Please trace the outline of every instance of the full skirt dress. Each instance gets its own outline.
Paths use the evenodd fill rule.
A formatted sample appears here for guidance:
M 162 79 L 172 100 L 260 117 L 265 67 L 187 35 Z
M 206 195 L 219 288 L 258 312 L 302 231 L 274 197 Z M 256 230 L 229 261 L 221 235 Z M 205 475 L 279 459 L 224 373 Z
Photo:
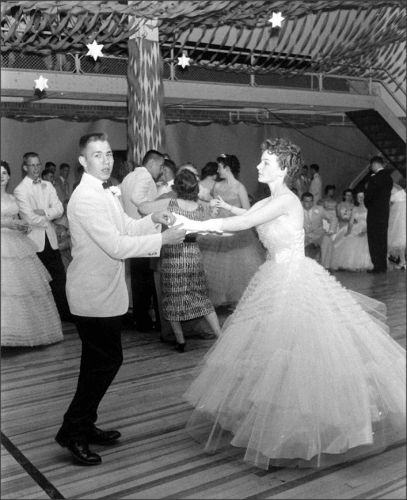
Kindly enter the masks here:
M 63 337 L 60 318 L 53 297 L 50 286 L 51 277 L 37 255 L 37 247 L 29 237 L 15 230 L 2 228 L 1 233 L 1 346 L 35 346 L 51 344 L 61 341 Z
M 391 337 L 385 324 L 386 310 L 385 305 L 373 299 L 346 289 L 318 263 L 304 256 L 304 233 L 277 219 L 259 226 L 258 232 L 268 251 L 268 258 L 252 279 L 236 309 L 224 324 L 221 335 L 197 369 L 196 378 L 183 396 L 194 408 L 186 427 L 189 434 L 204 444 L 205 451 L 212 452 L 231 445 L 242 449 L 244 460 L 266 470 L 270 465 L 282 467 L 320 467 L 354 459 L 364 455 L 381 451 L 391 444 L 405 439 L 406 411 L 406 391 L 405 350 Z

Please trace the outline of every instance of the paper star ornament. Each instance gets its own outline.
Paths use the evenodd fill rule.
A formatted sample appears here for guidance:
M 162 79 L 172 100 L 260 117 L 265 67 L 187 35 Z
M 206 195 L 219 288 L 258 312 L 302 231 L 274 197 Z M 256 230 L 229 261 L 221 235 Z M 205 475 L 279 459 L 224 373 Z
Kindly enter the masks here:
M 178 65 L 181 65 L 183 69 L 184 68 L 190 65 L 190 61 L 191 59 L 183 54 L 182 57 L 178 57 Z
M 281 27 L 281 22 L 286 18 L 282 17 L 281 12 L 275 13 L 273 11 L 273 14 L 271 18 L 268 20 L 272 23 L 272 27 L 276 27 L 277 26 Z
M 98 57 L 103 57 L 102 51 L 103 45 L 104 44 L 98 45 L 95 39 L 92 43 L 93 44 L 87 44 L 88 52 L 86 55 L 89 55 L 93 57 L 95 61 L 96 61 Z
M 45 90 L 43 89 L 49 88 L 47 84 L 48 79 L 46 79 L 41 75 L 38 80 L 34 80 L 36 84 L 35 89 L 39 89 L 41 92 Z

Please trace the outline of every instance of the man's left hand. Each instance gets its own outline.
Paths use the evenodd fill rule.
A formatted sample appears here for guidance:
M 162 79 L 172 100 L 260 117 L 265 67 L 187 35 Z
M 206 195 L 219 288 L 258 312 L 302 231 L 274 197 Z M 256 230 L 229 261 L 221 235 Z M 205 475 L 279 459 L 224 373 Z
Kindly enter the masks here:
M 164 211 L 156 212 L 152 214 L 152 221 L 155 223 L 160 223 L 168 226 L 172 226 L 175 223 L 176 219 L 173 213 L 170 212 L 166 210 Z

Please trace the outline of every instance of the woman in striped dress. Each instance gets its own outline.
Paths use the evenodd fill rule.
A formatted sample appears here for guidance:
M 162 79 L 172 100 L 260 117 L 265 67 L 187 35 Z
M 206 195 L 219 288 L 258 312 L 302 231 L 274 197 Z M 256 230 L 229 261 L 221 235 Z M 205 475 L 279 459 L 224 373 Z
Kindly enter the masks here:
M 205 272 L 200 251 L 194 234 L 187 234 L 183 243 L 176 245 L 169 245 L 163 246 L 161 254 L 161 281 L 163 317 L 169 321 L 177 339 L 176 348 L 179 352 L 183 352 L 186 344 L 184 339 L 181 322 L 204 316 L 217 337 L 221 330 L 217 316 L 207 291 Z M 160 210 L 168 210 L 176 214 L 182 215 L 192 220 L 201 221 L 210 217 L 208 212 L 198 201 L 199 184 L 198 179 L 191 171 L 184 169 L 175 176 L 173 188 L 176 194 L 176 198 L 162 199 L 150 202 L 144 202 L 139 205 L 140 214 L 147 214 Z

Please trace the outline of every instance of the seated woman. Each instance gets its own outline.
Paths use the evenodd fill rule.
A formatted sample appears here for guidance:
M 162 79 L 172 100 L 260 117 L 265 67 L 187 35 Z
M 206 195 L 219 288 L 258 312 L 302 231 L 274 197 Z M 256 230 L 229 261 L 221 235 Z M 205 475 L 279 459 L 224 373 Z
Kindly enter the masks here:
M 336 209 L 336 213 L 338 220 L 338 224 L 340 230 L 343 226 L 347 226 L 350 219 L 351 213 L 354 206 L 354 195 L 352 189 L 345 189 L 343 193 L 342 201 L 337 204 Z
M 352 210 L 349 221 L 347 226 L 343 226 L 339 231 L 335 240 L 331 263 L 331 268 L 335 270 L 340 269 L 354 271 L 364 271 L 368 269 L 372 269 L 373 265 L 370 257 L 367 238 L 367 227 L 366 222 L 367 214 L 367 210 L 364 204 L 364 190 L 359 190 L 356 195 L 357 200 L 357 204 Z
M 201 255 L 195 235 L 191 234 L 186 236 L 185 241 L 181 244 L 163 246 L 160 258 L 162 305 L 163 317 L 169 321 L 177 339 L 176 348 L 179 352 L 183 352 L 186 344 L 184 338 L 181 322 L 204 316 L 216 336 L 219 336 L 221 330 L 215 310 L 209 298 Z M 183 169 L 175 176 L 173 188 L 177 198 L 166 198 L 149 202 L 144 202 L 139 205 L 139 212 L 144 215 L 160 210 L 167 210 L 184 216 L 190 219 L 201 221 L 209 217 L 209 213 L 198 201 L 199 184 L 197 176 L 188 169 Z

